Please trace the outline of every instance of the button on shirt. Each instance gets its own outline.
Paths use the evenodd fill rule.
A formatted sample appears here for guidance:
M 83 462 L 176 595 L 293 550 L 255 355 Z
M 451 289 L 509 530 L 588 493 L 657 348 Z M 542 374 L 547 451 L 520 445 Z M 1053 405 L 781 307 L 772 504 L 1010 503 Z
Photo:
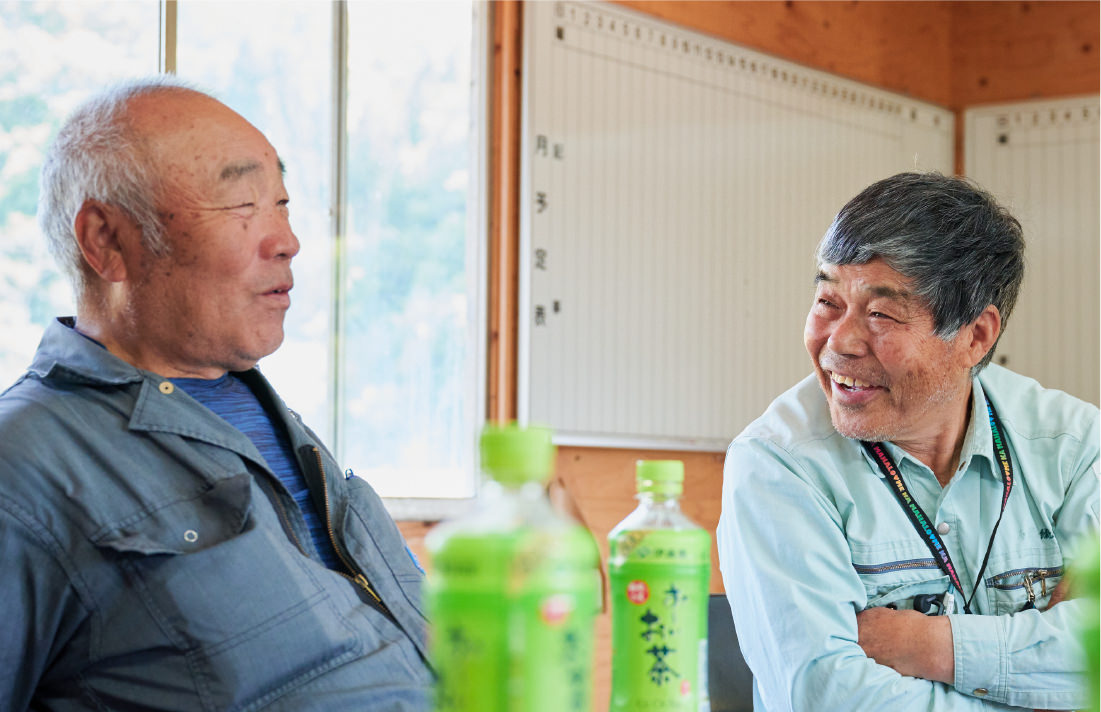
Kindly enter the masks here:
M 781 396 L 729 446 L 725 466 L 722 511 L 717 534 L 720 563 L 742 650 L 755 676 L 755 710 L 933 710 L 1024 708 L 1067 709 L 1086 704 L 1081 692 L 1077 618 L 1084 609 L 1073 599 L 1043 611 L 1063 572 L 1064 556 L 1082 535 L 1098 529 L 1098 409 L 992 364 L 973 381 L 971 413 L 961 455 L 964 466 L 943 489 L 929 468 L 892 443 L 884 443 L 916 501 L 936 524 L 964 585 L 949 616 L 954 640 L 955 685 L 904 677 L 866 657 L 857 643 L 856 613 L 865 608 L 888 605 L 909 610 L 918 594 L 944 594 L 950 584 L 892 494 L 881 472 L 857 441 L 842 437 L 832 427 L 826 401 L 813 375 Z M 1016 481 L 983 578 L 971 604 L 974 615 L 962 615 L 962 598 L 970 597 L 1001 505 L 1003 478 L 995 459 L 985 402 L 989 396 L 1006 430 Z M 1035 609 L 1022 611 L 1029 600 L 1029 584 L 1035 596 Z

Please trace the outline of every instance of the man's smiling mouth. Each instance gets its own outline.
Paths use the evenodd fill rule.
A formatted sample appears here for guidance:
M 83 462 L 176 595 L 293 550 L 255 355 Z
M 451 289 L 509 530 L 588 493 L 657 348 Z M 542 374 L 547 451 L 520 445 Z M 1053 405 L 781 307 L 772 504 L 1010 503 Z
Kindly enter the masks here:
M 836 384 L 847 390 L 861 390 L 879 388 L 880 387 L 853 377 L 839 374 L 831 371 L 826 371 L 830 379 Z

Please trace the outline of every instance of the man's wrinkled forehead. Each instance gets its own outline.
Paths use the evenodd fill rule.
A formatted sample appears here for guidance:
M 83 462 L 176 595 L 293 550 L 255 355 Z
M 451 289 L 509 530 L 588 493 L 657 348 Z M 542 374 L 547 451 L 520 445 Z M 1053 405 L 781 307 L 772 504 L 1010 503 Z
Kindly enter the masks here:
M 174 91 L 140 97 L 130 104 L 131 119 L 142 134 L 151 158 L 159 167 L 162 179 L 172 183 L 183 180 L 202 190 L 221 190 L 245 183 L 253 184 L 283 177 L 285 169 L 275 150 L 259 130 L 229 107 L 206 95 L 189 91 Z
M 920 298 L 909 288 L 909 279 L 891 269 L 896 278 L 873 281 L 862 279 L 855 285 L 857 290 L 871 297 L 883 298 L 907 304 L 920 303 Z M 815 285 L 841 286 L 843 281 L 839 267 L 828 263 L 820 263 L 814 279 Z

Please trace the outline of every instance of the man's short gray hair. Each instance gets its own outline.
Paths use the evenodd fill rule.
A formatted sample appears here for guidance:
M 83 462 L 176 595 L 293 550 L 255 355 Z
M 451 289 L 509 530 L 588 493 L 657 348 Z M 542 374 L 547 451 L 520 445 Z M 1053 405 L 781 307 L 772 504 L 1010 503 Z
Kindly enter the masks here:
M 47 238 L 50 251 L 71 282 L 78 301 L 85 295 L 87 268 L 74 233 L 74 219 L 87 200 L 95 200 L 121 208 L 140 227 L 146 247 L 156 254 L 165 254 L 164 229 L 156 209 L 159 180 L 158 167 L 151 165 L 145 138 L 132 128 L 127 115 L 128 103 L 136 97 L 159 92 L 194 91 L 189 86 L 169 74 L 118 83 L 97 94 L 76 108 L 66 119 L 46 154 L 41 172 L 37 216 L 40 227 Z
M 1002 334 L 1014 306 L 1024 274 L 1024 240 L 1019 222 L 986 191 L 965 179 L 933 173 L 902 173 L 872 184 L 843 207 L 819 244 L 817 255 L 818 264 L 863 264 L 880 257 L 893 269 L 912 281 L 916 292 L 932 311 L 937 336 L 950 339 L 964 326 L 973 322 L 989 304 L 995 305 L 1001 316 Z M 993 358 L 996 342 L 972 371 L 977 374 Z

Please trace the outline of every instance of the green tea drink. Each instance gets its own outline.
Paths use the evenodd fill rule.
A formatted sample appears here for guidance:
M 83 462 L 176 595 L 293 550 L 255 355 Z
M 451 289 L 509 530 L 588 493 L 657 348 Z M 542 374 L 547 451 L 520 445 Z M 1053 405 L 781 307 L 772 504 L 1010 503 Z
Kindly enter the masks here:
M 684 474 L 682 461 L 638 461 L 636 477 L 639 506 L 609 533 L 609 568 L 612 627 L 612 684 L 610 709 L 614 712 L 710 712 L 707 682 L 707 616 L 710 579 L 710 534 L 686 517 L 679 508 Z
M 441 712 L 591 712 L 593 654 L 593 626 L 599 603 L 599 554 L 590 531 L 551 507 L 544 486 L 550 475 L 554 454 L 549 431 L 545 429 L 489 426 L 480 440 L 482 467 L 491 480 L 483 486 L 471 514 L 439 525 L 425 538 L 431 564 L 425 587 L 425 600 L 430 628 L 430 658 L 436 673 L 435 709 Z

